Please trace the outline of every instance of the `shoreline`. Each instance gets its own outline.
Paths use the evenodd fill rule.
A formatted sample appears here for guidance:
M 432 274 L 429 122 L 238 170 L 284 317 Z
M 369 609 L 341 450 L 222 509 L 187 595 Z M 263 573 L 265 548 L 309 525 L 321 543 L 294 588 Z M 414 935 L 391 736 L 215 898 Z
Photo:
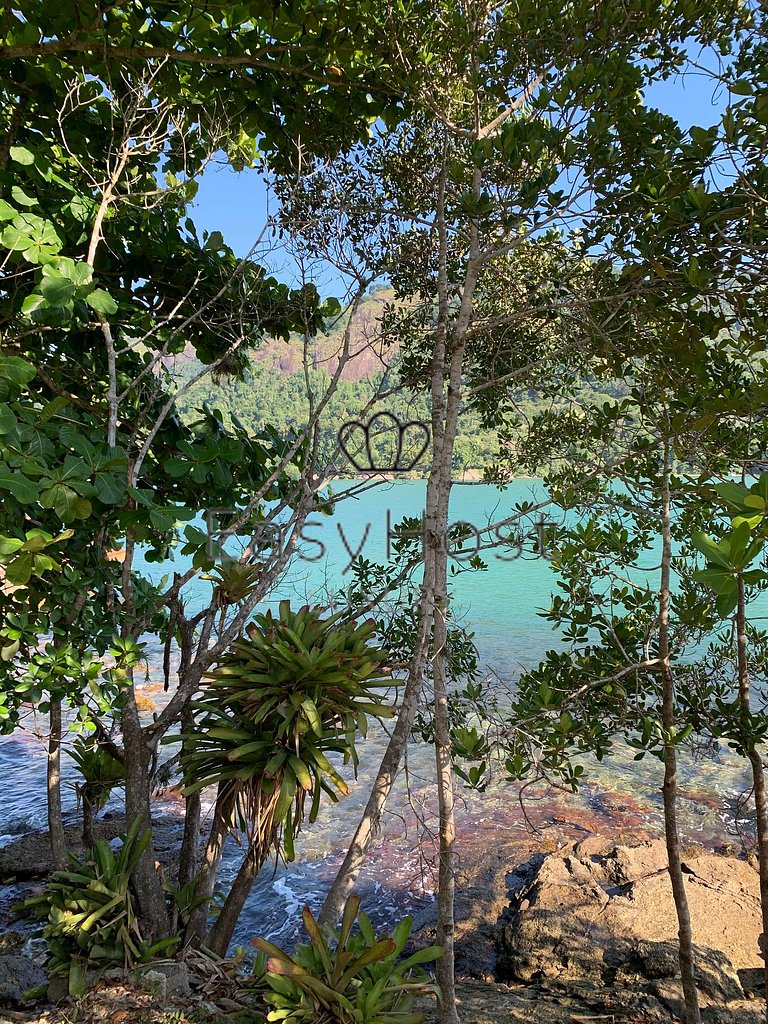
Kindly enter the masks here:
M 457 881 L 457 995 L 463 1024 L 579 1024 L 590 1019 L 615 1024 L 651 1024 L 676 1020 L 681 998 L 674 957 L 665 959 L 664 966 L 631 967 L 631 971 L 606 981 L 600 978 L 627 939 L 603 929 L 593 935 L 583 932 L 579 916 L 594 898 L 595 889 L 576 873 L 576 866 L 594 864 L 598 848 L 619 859 L 639 890 L 634 895 L 621 889 L 600 898 L 630 909 L 640 900 L 645 916 L 641 931 L 649 933 L 644 945 L 663 950 L 676 923 L 668 905 L 658 903 L 658 885 L 668 886 L 668 877 L 653 858 L 664 854 L 663 840 L 641 842 L 636 835 L 619 834 L 572 841 L 543 853 L 541 836 L 530 835 L 525 843 L 504 841 L 493 849 L 485 842 L 463 857 Z M 78 1006 L 78 1024 L 105 1024 L 113 1018 L 116 1001 L 123 1010 L 122 1024 L 200 1024 L 194 1014 L 203 999 L 216 1024 L 259 1020 L 258 1016 L 234 1017 L 245 1009 L 238 988 L 209 987 L 206 994 L 162 999 L 127 984 L 118 969 L 111 980 L 98 984 Z M 757 955 L 750 957 L 744 944 L 748 928 L 744 922 L 741 950 L 736 952 L 738 975 L 721 960 L 699 952 L 712 975 L 702 976 L 703 1024 L 758 1024 L 763 1019 L 754 993 L 760 982 Z M 516 915 L 553 914 L 550 934 L 535 927 L 530 933 L 535 971 L 530 975 L 524 957 L 512 978 L 501 958 L 506 931 Z M 736 867 L 757 888 L 757 872 L 744 861 L 725 860 L 688 844 L 684 852 L 692 882 L 700 877 L 705 901 L 712 900 L 711 882 L 717 880 L 718 861 L 722 861 L 722 877 L 733 880 Z M 0 1019 L 25 1024 L 66 1024 L 70 1019 L 66 1003 L 59 1010 L 47 1003 L 36 1008 L 15 1008 Z M 435 939 L 433 916 L 425 912 L 414 924 L 414 949 L 431 944 Z M 19 958 L 18 947 L 9 946 L 9 932 L 0 933 L 0 967 L 4 956 Z M 746 920 L 743 902 L 734 890 L 731 911 Z M 437 1020 L 432 1003 L 422 1002 L 427 1024 Z M 523 899 L 535 884 L 546 886 L 537 896 Z M 557 881 L 564 866 L 573 876 L 572 882 Z M 752 907 L 749 928 L 760 928 Z M 601 919 L 606 919 L 604 905 L 596 907 Z M 566 944 L 576 942 L 574 960 Z M 190 981 L 196 962 L 189 961 Z M 710 916 L 717 922 L 721 914 L 712 912 Z M 700 948 L 708 948 L 709 935 Z

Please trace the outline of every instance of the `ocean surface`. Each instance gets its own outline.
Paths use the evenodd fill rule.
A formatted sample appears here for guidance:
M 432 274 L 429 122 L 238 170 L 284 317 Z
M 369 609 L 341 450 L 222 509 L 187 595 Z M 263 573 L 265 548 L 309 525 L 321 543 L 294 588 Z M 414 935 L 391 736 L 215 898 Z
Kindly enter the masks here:
M 503 839 L 530 839 L 530 825 L 543 829 L 547 843 L 559 843 L 591 833 L 661 835 L 660 763 L 649 758 L 635 763 L 630 751 L 619 746 L 605 764 L 587 763 L 586 782 L 576 796 L 541 787 L 526 791 L 522 802 L 517 787 L 494 783 L 484 794 L 462 791 L 458 811 L 459 848 L 470 852 L 492 847 Z M 535 551 L 548 510 L 542 509 L 521 525 L 520 544 L 480 552 L 489 567 L 485 571 L 460 573 L 453 578 L 454 612 L 474 634 L 484 670 L 512 683 L 522 667 L 532 667 L 558 639 L 540 613 L 548 608 L 557 583 L 548 559 Z M 265 868 L 252 893 L 235 939 L 243 944 L 256 934 L 290 944 L 297 934 L 297 919 L 305 902 L 318 909 L 363 807 L 387 738 L 383 727 L 376 727 L 361 745 L 361 771 L 356 781 L 347 770 L 352 793 L 340 805 L 324 807 L 319 819 L 297 839 L 297 862 Z M 349 584 L 351 561 L 360 556 L 375 561 L 385 561 L 394 524 L 404 516 L 420 517 L 424 509 L 424 481 L 391 482 L 339 503 L 334 517 L 315 517 L 305 528 L 298 555 L 269 604 L 284 598 L 327 604 Z M 360 888 L 371 917 L 382 922 L 429 907 L 433 894 L 435 805 L 431 785 L 432 749 L 415 743 L 409 755 L 407 775 L 402 774 Z M 748 788 L 746 767 L 727 750 L 698 757 L 684 756 L 681 765 L 683 829 L 686 837 L 710 847 L 736 841 L 735 810 L 738 797 Z M 24 731 L 0 739 L 0 846 L 24 832 L 45 827 L 45 722 L 29 714 Z M 539 481 L 520 479 L 503 491 L 485 484 L 456 484 L 451 498 L 451 521 L 465 523 L 467 538 L 452 563 L 459 570 L 477 550 L 479 531 L 513 514 L 519 502 L 539 503 L 547 498 Z M 159 651 L 150 649 L 146 677 L 141 688 L 147 701 L 163 702 Z M 64 805 L 73 814 L 76 806 L 71 766 L 65 765 Z M 172 790 L 161 797 L 157 808 L 172 815 L 180 811 L 179 795 Z M 187 597 L 189 608 L 205 599 L 211 584 L 197 581 Z M 232 843 L 224 868 L 223 883 L 237 871 L 239 850 Z M 145 567 L 155 577 L 186 564 L 178 555 L 173 564 Z M 652 552 L 647 565 L 637 568 L 642 575 L 653 570 Z

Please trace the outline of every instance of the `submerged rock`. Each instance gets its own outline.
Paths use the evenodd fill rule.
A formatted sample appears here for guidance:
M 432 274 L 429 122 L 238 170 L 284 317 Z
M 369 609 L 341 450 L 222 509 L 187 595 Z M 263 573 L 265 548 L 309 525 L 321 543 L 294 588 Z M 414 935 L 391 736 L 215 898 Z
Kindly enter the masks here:
M 591 838 L 568 846 L 531 867 L 510 893 L 508 906 L 499 922 L 497 972 L 500 979 L 568 985 L 581 983 L 649 993 L 675 1013 L 681 1009 L 677 947 L 677 923 L 663 840 L 621 847 Z M 762 966 L 759 943 L 761 928 L 758 873 L 746 862 L 697 850 L 684 858 L 684 871 L 696 950 L 698 987 L 706 1000 L 720 1006 L 745 999 L 744 981 L 755 982 L 755 969 Z

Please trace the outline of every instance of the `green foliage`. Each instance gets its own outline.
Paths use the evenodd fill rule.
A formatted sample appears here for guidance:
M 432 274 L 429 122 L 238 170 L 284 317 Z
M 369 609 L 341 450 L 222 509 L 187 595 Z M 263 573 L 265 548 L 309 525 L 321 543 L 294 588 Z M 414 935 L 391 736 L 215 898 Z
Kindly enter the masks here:
M 18 909 L 24 914 L 45 921 L 43 933 L 48 948 L 47 971 L 50 977 L 63 976 L 67 978 L 69 994 L 76 997 L 86 994 L 86 971 L 150 962 L 156 955 L 172 948 L 178 941 L 175 937 L 150 946 L 143 938 L 138 920 L 134 896 L 130 884 L 131 874 L 149 839 L 149 833 L 140 834 L 135 822 L 123 839 L 121 849 L 115 855 L 106 841 L 97 842 L 84 861 L 70 856 L 70 870 L 53 872 L 44 893 L 25 901 Z
M 731 518 L 731 526 L 717 541 L 703 531 L 696 531 L 692 536 L 692 544 L 706 559 L 706 568 L 696 571 L 695 578 L 715 594 L 717 613 L 724 618 L 733 612 L 738 603 L 739 579 L 749 587 L 768 581 L 768 573 L 759 568 L 748 568 L 763 551 L 765 541 L 766 517 L 766 496 L 768 492 L 768 474 L 763 474 L 750 488 L 729 482 L 715 486 L 714 490 L 721 503 L 725 505 Z
M 123 765 L 93 735 L 86 738 L 78 737 L 71 746 L 68 752 L 84 781 L 76 785 L 77 796 L 96 810 L 102 809 L 106 804 L 113 790 L 123 785 L 125 775 Z
M 401 954 L 410 934 L 412 920 L 404 918 L 389 936 L 377 937 L 366 914 L 360 912 L 360 896 L 351 896 L 346 903 L 339 932 L 321 928 L 307 907 L 303 911 L 303 922 L 311 942 L 299 945 L 292 956 L 260 937 L 252 940 L 253 945 L 268 957 L 266 964 L 267 1002 L 275 1008 L 268 1015 L 268 1021 L 283 1021 L 295 1024 L 420 1024 L 425 1014 L 413 1011 L 414 997 L 438 993 L 420 966 L 438 958 L 442 951 L 437 947 L 427 947 L 401 960 Z M 352 932 L 357 918 L 359 931 Z
M 278 843 L 281 828 L 284 854 L 292 860 L 294 837 L 302 825 L 306 797 L 311 796 L 310 822 L 316 819 L 323 791 L 334 801 L 349 789 L 327 756 L 336 753 L 357 766 L 356 732 L 367 733 L 367 716 L 388 717 L 393 711 L 374 690 L 394 685 L 387 666 L 388 653 L 372 644 L 375 623 L 343 621 L 341 613 L 323 618 L 322 609 L 306 606 L 292 611 L 289 601 L 282 601 L 277 617 L 271 611 L 258 615 L 219 666 L 208 677 L 200 699 L 194 703 L 194 726 L 183 735 L 182 764 L 187 795 L 220 783 L 220 799 L 238 812 L 242 827 L 253 831 L 260 862 Z
M 310 415 L 305 374 L 293 368 L 300 358 L 294 341 L 284 355 L 289 369 L 284 371 L 265 362 L 257 352 L 245 377 L 199 382 L 179 398 L 179 408 L 186 422 L 198 416 L 195 410 L 207 403 L 218 411 L 226 424 L 239 423 L 253 434 L 271 426 L 280 437 L 294 437 L 305 429 Z M 342 379 L 323 412 L 319 426 L 320 460 L 333 461 L 338 448 L 339 426 L 361 419 L 368 421 L 377 413 L 387 411 L 403 423 L 413 420 L 431 423 L 429 395 L 404 385 L 383 399 L 374 399 L 381 390 L 394 387 L 400 377 L 398 361 L 385 377 L 379 370 L 352 380 Z M 527 390 L 506 396 L 502 446 L 520 446 L 529 435 L 529 426 L 546 408 L 549 413 L 568 410 L 573 414 L 596 403 L 615 402 L 627 389 L 613 380 L 590 380 L 583 376 L 575 381 L 573 398 L 552 403 Z M 497 428 L 502 409 L 497 390 L 485 388 L 460 416 L 453 460 L 454 473 L 497 467 L 502 459 Z M 370 440 L 374 464 L 385 467 L 391 464 L 391 439 L 386 432 L 371 432 Z M 325 369 L 309 369 L 309 382 L 317 394 L 322 394 L 331 380 Z M 198 369 L 193 362 L 178 369 L 177 379 L 180 386 Z M 354 475 L 354 468 L 342 457 L 335 456 L 335 466 L 340 474 Z M 429 450 L 414 469 L 415 476 L 427 473 L 432 460 Z M 551 449 L 543 458 L 547 467 L 552 460 Z M 338 329 L 330 333 L 330 339 L 337 337 Z

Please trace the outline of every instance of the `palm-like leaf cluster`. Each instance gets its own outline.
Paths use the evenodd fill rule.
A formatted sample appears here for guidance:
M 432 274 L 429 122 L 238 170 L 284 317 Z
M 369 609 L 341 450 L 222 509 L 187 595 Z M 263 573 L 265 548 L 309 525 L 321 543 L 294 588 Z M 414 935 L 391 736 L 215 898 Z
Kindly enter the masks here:
M 305 606 L 296 611 L 284 600 L 276 617 L 271 611 L 258 616 L 207 681 L 200 700 L 194 704 L 194 730 L 185 733 L 182 760 L 187 795 L 213 785 L 219 785 L 218 801 L 247 834 L 260 862 L 276 847 L 282 830 L 284 855 L 293 857 L 293 840 L 304 818 L 306 797 L 311 796 L 310 821 L 316 819 L 323 791 L 334 801 L 349 788 L 328 757 L 334 753 L 357 766 L 356 734 L 367 732 L 367 716 L 388 717 L 393 712 L 376 690 L 393 685 L 385 651 L 372 643 L 374 622 L 343 622 L 340 615 L 323 617 L 323 609 Z
M 414 1010 L 414 997 L 436 993 L 436 987 L 420 966 L 438 958 L 443 950 L 435 946 L 420 950 L 403 960 L 401 954 L 410 934 L 412 918 L 404 918 L 389 936 L 377 938 L 366 914 L 360 912 L 360 896 L 353 896 L 346 902 L 339 933 L 329 929 L 325 934 L 307 907 L 303 913 L 303 922 L 310 939 L 309 944 L 300 944 L 292 956 L 263 938 L 254 938 L 251 943 L 266 957 L 267 1002 L 273 1007 L 268 1016 L 268 1021 L 281 1021 L 285 1024 L 420 1024 L 426 1015 Z M 359 930 L 352 932 L 356 918 Z
M 45 919 L 43 933 L 48 949 L 47 972 L 49 977 L 66 976 L 70 996 L 82 996 L 86 990 L 86 970 L 97 970 L 116 965 L 126 966 L 151 961 L 153 957 L 178 943 L 177 936 L 151 946 L 142 937 L 130 881 L 132 873 L 149 840 L 149 832 L 140 835 L 138 819 L 124 837 L 120 850 L 115 854 L 106 841 L 97 841 L 84 861 L 70 856 L 70 870 L 54 872 L 43 894 L 31 898 L 19 906 L 20 914 Z

